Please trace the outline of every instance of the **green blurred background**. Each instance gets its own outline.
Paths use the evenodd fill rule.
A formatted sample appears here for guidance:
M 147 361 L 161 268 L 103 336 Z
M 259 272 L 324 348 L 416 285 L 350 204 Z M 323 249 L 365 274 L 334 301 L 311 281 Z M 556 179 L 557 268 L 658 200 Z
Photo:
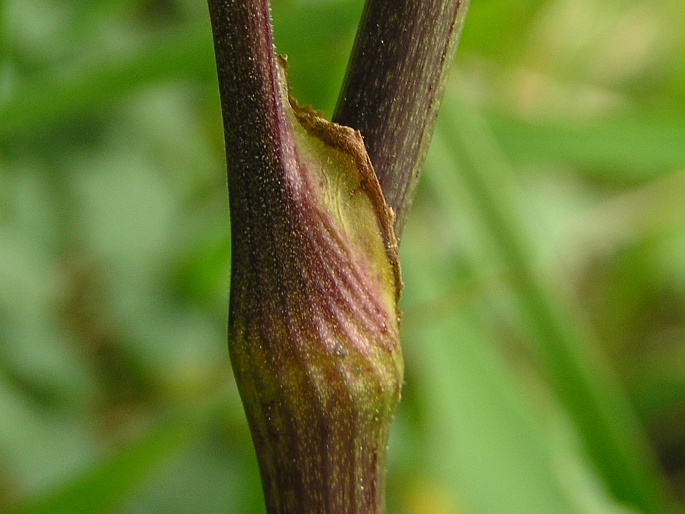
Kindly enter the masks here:
M 406 384 L 391 436 L 388 481 L 389 512 L 412 514 L 512 514 L 682 512 L 685 493 L 685 4 L 682 0 L 473 0 L 419 191 L 401 248 L 405 288 L 402 302 Z M 254 455 L 227 356 L 225 327 L 230 267 L 230 240 L 221 124 L 207 5 L 201 0 L 0 0 L 0 509 L 12 512 L 257 513 L 264 512 Z M 276 48 L 289 56 L 291 85 L 296 98 L 331 115 L 362 7 L 361 0 L 273 0 Z

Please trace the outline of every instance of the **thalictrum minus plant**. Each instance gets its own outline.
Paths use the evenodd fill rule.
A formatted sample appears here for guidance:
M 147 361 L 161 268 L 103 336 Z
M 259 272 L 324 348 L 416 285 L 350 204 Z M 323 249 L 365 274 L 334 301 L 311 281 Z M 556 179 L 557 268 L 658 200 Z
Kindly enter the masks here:
M 285 75 L 285 60 L 274 55 L 267 0 L 209 0 L 225 130 L 232 232 L 232 272 L 229 317 L 229 348 L 234 372 L 255 445 L 268 512 L 304 513 L 384 513 L 386 450 L 392 416 L 400 395 L 404 367 L 399 342 L 399 300 L 401 284 L 397 252 L 397 234 L 401 233 L 430 138 L 446 75 L 454 53 L 468 2 L 438 0 L 389 2 L 370 0 L 365 8 L 335 119 L 354 128 L 328 121 L 289 98 Z

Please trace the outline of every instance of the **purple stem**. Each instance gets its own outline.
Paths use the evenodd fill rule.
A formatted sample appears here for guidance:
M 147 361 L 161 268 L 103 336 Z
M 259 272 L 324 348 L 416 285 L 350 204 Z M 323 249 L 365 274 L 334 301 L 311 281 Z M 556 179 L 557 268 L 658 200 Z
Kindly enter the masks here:
M 346 76 L 333 119 L 336 123 L 349 126 L 361 132 L 387 203 L 395 212 L 395 234 L 400 239 L 432 135 L 447 76 L 458 44 L 469 0 L 368 0 L 365 6 Z

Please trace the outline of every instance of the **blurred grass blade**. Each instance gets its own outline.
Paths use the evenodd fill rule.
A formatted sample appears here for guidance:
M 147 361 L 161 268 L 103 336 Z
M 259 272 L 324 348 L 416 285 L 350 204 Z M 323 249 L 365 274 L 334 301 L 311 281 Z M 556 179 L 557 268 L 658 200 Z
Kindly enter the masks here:
M 74 480 L 38 499 L 31 499 L 14 509 L 9 509 L 8 514 L 69 514 L 75 512 L 86 512 L 90 514 L 108 512 L 122 500 L 127 497 L 167 461 L 171 457 L 186 448 L 201 425 L 196 417 L 183 415 L 162 423 L 140 439 L 129 445 Z
M 532 219 L 523 219 L 513 194 L 512 174 L 484 120 L 454 100 L 446 103 L 442 134 L 451 134 L 453 174 L 436 174 L 436 191 L 447 191 L 452 197 L 451 202 L 458 202 L 459 192 L 464 195 L 463 201 L 472 206 L 474 215 L 488 239 L 490 249 L 510 273 L 516 274 L 513 299 L 521 324 L 529 333 L 527 337 L 533 344 L 532 350 L 548 375 L 556 393 L 572 417 L 594 462 L 617 499 L 648 513 L 666 513 L 664 493 L 666 489 L 639 423 L 625 395 L 582 316 L 572 305 L 562 277 L 549 277 L 534 250 L 534 239 L 526 231 L 525 226 L 540 226 Z
M 679 167 L 685 166 L 685 120 L 677 106 L 669 111 L 644 109 L 584 121 L 568 120 L 532 122 L 495 112 L 488 112 L 485 116 L 503 151 L 518 163 L 528 163 L 563 162 L 593 169 L 607 180 L 648 180 Z
M 419 386 L 425 406 L 427 432 L 424 453 L 437 473 L 435 478 L 449 490 L 454 491 L 465 512 L 486 513 L 529 514 L 626 513 L 607 494 L 591 467 L 573 445 L 576 439 L 551 423 L 545 423 L 527 399 L 517 378 L 495 338 L 481 302 L 469 302 L 470 306 L 446 316 L 431 317 L 429 322 L 422 324 L 408 312 L 406 337 L 417 341 L 409 347 L 408 359 L 417 369 Z M 417 271 L 417 275 L 427 275 L 426 271 Z
M 193 75 L 213 72 L 213 61 L 211 33 L 209 27 L 204 24 L 200 26 L 191 26 L 182 31 L 161 38 L 138 50 L 134 54 L 115 60 L 108 60 L 105 64 L 95 63 L 81 74 L 66 81 L 52 77 L 25 86 L 0 107 L 0 138 L 4 138 L 16 131 L 24 131 L 40 129 L 58 120 L 72 116 L 82 116 L 122 98 L 147 85 L 174 78 L 184 80 Z

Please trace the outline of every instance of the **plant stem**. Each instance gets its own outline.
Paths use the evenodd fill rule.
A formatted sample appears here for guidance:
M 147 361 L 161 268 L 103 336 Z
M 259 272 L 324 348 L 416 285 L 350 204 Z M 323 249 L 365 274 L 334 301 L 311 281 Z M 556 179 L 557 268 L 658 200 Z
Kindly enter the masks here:
M 393 412 L 399 400 L 403 366 L 399 342 L 399 312 L 397 307 L 401 285 L 391 218 L 359 133 L 326 121 L 288 99 L 284 62 L 274 57 L 267 0 L 210 0 L 227 154 L 232 235 L 232 255 L 228 350 L 257 455 L 268 513 L 316 514 L 322 512 L 358 514 L 382 514 L 385 510 L 386 449 Z
M 293 146 L 292 137 L 280 131 L 284 114 L 278 86 L 276 64 L 273 48 L 268 0 L 209 0 L 209 4 L 218 74 L 228 166 L 230 171 L 231 212 L 248 211 L 249 207 L 241 203 L 245 196 L 244 190 L 255 177 L 237 175 L 253 166 L 265 165 L 270 169 L 280 168 L 284 150 Z
M 387 203 L 395 212 L 395 233 L 399 241 L 410 208 L 433 131 L 446 80 L 459 40 L 470 0 L 368 0 L 365 6 L 349 65 L 333 118 L 334 122 L 360 130 Z

